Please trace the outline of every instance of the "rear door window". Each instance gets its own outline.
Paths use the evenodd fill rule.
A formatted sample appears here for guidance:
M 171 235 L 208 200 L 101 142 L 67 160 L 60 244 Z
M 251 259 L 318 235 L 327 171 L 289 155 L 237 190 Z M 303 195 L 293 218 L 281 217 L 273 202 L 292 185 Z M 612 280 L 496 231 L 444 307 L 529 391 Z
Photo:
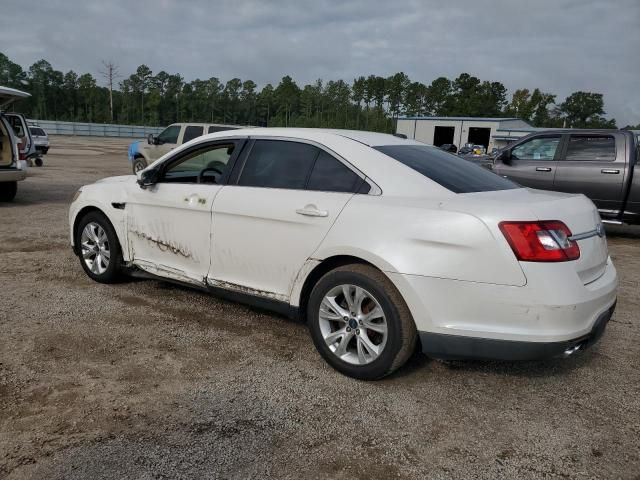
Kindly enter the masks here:
M 192 126 L 186 126 L 185 131 L 183 137 L 183 143 L 185 143 L 193 139 L 203 135 L 204 131 L 204 127 L 202 126 L 194 126 L 190 125 Z
M 320 151 L 317 147 L 307 144 L 289 141 L 271 140 L 256 140 L 241 172 L 238 184 L 243 186 L 292 189 L 304 189 L 311 170 Z
M 465 193 L 504 190 L 520 188 L 520 186 L 480 166 L 434 147 L 423 145 L 393 145 L 373 147 L 379 151 L 409 167 L 454 193 Z
M 325 151 L 321 151 L 318 156 L 310 176 L 307 189 L 311 190 L 333 192 L 354 192 L 361 181 L 361 179 L 358 175 L 337 159 Z
M 31 127 L 30 130 L 32 134 L 33 135 L 38 136 L 42 136 L 42 137 L 46 136 L 46 134 L 43 129 L 35 127 Z
M 608 135 L 571 135 L 564 160 L 569 161 L 614 161 L 616 157 L 615 137 Z
M 234 130 L 237 129 L 233 127 L 215 126 L 209 126 L 208 129 L 208 133 L 214 133 L 222 131 Z

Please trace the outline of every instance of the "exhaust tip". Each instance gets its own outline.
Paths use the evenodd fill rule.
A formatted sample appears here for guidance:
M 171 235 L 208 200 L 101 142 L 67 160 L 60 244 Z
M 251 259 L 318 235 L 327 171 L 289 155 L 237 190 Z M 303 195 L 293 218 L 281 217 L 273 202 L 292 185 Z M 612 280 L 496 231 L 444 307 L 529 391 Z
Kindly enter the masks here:
M 576 344 L 566 349 L 563 354 L 565 356 L 563 357 L 568 357 L 572 355 L 578 351 L 579 349 L 580 351 L 581 346 L 580 344 Z

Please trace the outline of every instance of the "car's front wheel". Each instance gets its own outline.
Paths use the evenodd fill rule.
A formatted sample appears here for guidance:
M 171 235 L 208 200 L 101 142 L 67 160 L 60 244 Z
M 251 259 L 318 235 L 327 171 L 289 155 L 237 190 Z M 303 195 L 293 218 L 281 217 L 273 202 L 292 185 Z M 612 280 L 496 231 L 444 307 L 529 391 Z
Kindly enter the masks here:
M 100 212 L 90 212 L 82 218 L 77 228 L 75 241 L 81 264 L 86 274 L 94 280 L 103 283 L 115 283 L 121 278 L 123 262 L 121 248 L 116 233 L 108 219 Z
M 136 174 L 141 171 L 145 169 L 147 167 L 147 163 L 145 159 L 140 157 L 136 157 L 138 158 L 135 158 L 132 165 L 133 173 Z
M 17 181 L 11 182 L 4 182 L 0 183 L 0 202 L 11 202 L 15 197 L 17 193 Z
M 314 287 L 309 298 L 307 314 L 311 336 L 318 351 L 331 366 L 342 373 L 358 379 L 371 380 L 382 378 L 402 366 L 414 352 L 416 343 L 416 327 L 408 308 L 399 292 L 383 273 L 371 266 L 362 264 L 353 264 L 340 267 L 325 274 Z

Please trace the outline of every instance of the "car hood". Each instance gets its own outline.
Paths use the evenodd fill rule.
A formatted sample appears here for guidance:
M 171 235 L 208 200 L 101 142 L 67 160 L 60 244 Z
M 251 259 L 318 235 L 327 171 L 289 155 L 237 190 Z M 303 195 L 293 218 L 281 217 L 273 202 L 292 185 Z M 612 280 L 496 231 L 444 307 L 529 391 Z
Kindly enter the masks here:
M 105 184 L 106 183 L 115 183 L 132 182 L 136 180 L 136 176 L 134 175 L 124 175 L 120 176 L 117 176 L 104 178 L 96 181 L 95 183 Z

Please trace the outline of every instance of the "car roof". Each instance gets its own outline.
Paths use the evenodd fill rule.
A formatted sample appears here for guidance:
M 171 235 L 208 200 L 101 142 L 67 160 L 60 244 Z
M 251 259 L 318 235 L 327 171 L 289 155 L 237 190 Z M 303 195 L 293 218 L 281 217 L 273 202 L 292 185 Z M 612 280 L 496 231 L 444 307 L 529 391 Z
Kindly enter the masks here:
M 191 122 L 175 122 L 168 126 L 201 126 L 205 127 L 208 126 L 227 127 L 237 129 L 247 128 L 245 126 L 228 124 L 214 123 Z
M 227 131 L 212 133 L 211 136 L 220 137 L 231 135 L 282 137 L 296 138 L 320 141 L 320 137 L 328 134 L 346 138 L 371 147 L 379 146 L 398 145 L 424 145 L 423 143 L 398 137 L 392 134 L 366 131 L 339 129 L 307 128 L 279 127 L 265 127 L 263 128 L 245 128 L 231 132 Z

